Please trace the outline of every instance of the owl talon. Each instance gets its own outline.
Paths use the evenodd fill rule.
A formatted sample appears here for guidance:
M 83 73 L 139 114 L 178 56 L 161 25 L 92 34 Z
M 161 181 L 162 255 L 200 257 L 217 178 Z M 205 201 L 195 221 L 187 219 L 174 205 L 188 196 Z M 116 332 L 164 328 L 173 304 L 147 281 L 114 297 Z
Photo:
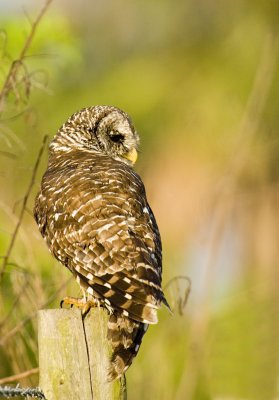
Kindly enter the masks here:
M 60 301 L 60 306 L 62 309 L 64 305 L 69 305 L 72 309 L 74 306 L 80 309 L 81 309 L 82 315 L 84 316 L 89 312 L 90 308 L 99 306 L 100 305 L 99 301 L 94 299 L 88 300 L 85 298 L 66 297 Z

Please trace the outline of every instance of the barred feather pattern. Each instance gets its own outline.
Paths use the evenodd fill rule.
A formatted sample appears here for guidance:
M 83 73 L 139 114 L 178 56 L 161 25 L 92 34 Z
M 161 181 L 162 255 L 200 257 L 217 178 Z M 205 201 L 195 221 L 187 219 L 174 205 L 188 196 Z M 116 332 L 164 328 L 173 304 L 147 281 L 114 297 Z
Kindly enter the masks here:
M 113 113 L 113 124 L 119 110 L 108 106 L 106 109 L 96 108 L 86 109 L 70 118 L 68 124 L 63 125 L 51 145 L 48 167 L 43 177 L 40 191 L 36 199 L 34 211 L 35 219 L 51 253 L 72 272 L 87 297 L 96 299 L 110 311 L 107 335 L 112 344 L 113 352 L 109 374 L 109 379 L 115 379 L 121 376 L 130 365 L 139 348 L 144 334 L 149 324 L 157 324 L 157 310 L 162 302 L 167 304 L 161 288 L 162 259 L 160 234 L 153 214 L 148 204 L 143 183 L 130 164 L 121 160 L 116 153 L 115 157 L 94 145 L 84 145 L 84 137 L 77 127 L 86 123 L 98 114 L 99 122 Z M 124 113 L 120 114 L 122 126 L 126 117 Z

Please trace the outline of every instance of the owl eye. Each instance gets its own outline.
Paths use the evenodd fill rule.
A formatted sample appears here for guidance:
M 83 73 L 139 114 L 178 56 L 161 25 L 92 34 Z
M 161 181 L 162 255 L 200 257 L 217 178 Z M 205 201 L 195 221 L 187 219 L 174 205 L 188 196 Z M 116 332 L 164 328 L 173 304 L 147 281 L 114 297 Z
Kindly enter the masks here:
M 118 133 L 114 133 L 110 135 L 111 142 L 112 140 L 114 143 L 118 143 L 123 141 L 124 140 L 124 136 L 122 134 Z

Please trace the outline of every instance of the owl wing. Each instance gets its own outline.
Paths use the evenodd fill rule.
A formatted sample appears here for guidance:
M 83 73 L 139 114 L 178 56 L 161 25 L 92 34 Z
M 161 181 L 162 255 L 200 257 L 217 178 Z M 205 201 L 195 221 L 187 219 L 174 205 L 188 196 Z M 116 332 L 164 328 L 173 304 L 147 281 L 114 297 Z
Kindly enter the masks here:
M 51 246 L 53 254 L 75 274 L 80 284 L 89 294 L 99 298 L 108 307 L 119 309 L 123 314 L 141 322 L 152 323 L 157 323 L 157 309 L 162 301 L 166 303 L 161 287 L 161 271 L 162 267 L 160 234 L 153 214 L 147 202 L 143 183 L 137 174 L 128 165 L 106 158 L 99 157 L 97 162 L 86 172 L 83 167 L 65 177 L 65 172 L 60 186 L 56 180 L 58 196 L 50 207 L 55 205 L 55 210 L 48 215 L 53 215 L 53 219 L 48 222 L 48 240 L 52 240 Z

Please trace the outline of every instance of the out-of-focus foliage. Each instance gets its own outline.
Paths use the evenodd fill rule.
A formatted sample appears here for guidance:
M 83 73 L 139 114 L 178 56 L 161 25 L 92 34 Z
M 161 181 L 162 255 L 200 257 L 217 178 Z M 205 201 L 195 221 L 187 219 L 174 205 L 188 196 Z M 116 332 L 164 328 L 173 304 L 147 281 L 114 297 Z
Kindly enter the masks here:
M 278 398 L 279 357 L 278 240 L 279 225 L 278 210 L 279 146 L 278 133 L 279 83 L 278 62 L 278 2 L 257 0 L 250 2 L 243 0 L 220 2 L 204 0 L 172 1 L 168 0 L 132 1 L 54 1 L 52 8 L 40 24 L 21 71 L 22 83 L 8 96 L 0 122 L 0 255 L 5 254 L 17 221 L 21 204 L 43 136 L 46 132 L 51 137 L 68 116 L 82 107 L 97 104 L 114 104 L 130 114 L 141 137 L 141 153 L 136 168 L 145 181 L 148 197 L 161 229 L 164 251 L 164 284 L 177 275 L 190 276 L 192 288 L 184 315 L 179 314 L 177 304 L 187 289 L 186 281 L 180 281 L 181 287 L 169 286 L 167 295 L 175 311 L 172 316 L 162 308 L 159 325 L 150 327 L 138 356 L 127 374 L 129 399 L 179 399 L 258 399 L 273 400 Z M 37 177 L 17 240 L 1 285 L 0 308 L 0 377 L 20 372 L 38 365 L 35 311 L 50 301 L 47 306 L 57 307 L 63 295 L 79 293 L 75 283 L 71 282 L 55 293 L 70 275 L 51 258 L 32 218 L 33 199 L 41 180 Z M 4 1 L 0 9 L 2 33 L 1 38 L 0 80 L 2 84 L 12 60 L 18 57 L 31 26 L 19 7 L 16 14 L 5 11 Z M 37 14 L 39 3 L 28 1 L 28 16 Z M 47 162 L 45 153 L 39 171 L 40 177 Z M 34 376 L 25 384 L 36 384 L 38 377 Z M 26 323 L 20 323 L 33 315 Z
M 23 104 L 27 105 L 32 86 L 49 95 L 53 93 L 48 82 L 50 82 L 54 85 L 61 80 L 61 74 L 74 74 L 80 66 L 82 61 L 81 58 L 79 41 L 72 31 L 68 20 L 60 14 L 55 14 L 49 19 L 45 19 L 41 21 L 40 26 L 29 47 L 28 54 L 24 59 L 20 67 L 20 76 L 22 81 L 21 85 L 15 85 L 15 90 L 11 92 L 9 98 L 10 102 L 6 106 L 6 111 L 12 115 L 15 113 L 13 102 L 18 106 Z M 27 16 L 22 15 L 12 19 L 6 17 L 1 23 L 1 38 L 2 52 L 0 76 L 0 85 L 3 86 L 6 77 L 11 64 L 15 60 L 17 60 L 23 47 L 25 46 L 26 38 L 31 28 L 32 22 Z

